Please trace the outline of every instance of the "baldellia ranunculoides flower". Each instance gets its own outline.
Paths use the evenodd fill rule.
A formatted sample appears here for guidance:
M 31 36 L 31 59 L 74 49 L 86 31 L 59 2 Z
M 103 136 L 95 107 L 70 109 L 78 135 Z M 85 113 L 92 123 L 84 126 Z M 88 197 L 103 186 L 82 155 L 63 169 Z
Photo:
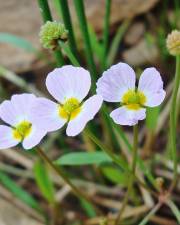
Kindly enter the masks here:
M 83 130 L 86 125 L 88 121 L 92 120 L 101 107 L 103 100 L 100 95 L 95 95 L 91 97 L 82 103 L 82 101 L 87 95 L 90 89 L 91 85 L 91 79 L 90 75 L 88 71 L 81 67 L 76 67 L 69 65 L 67 65 L 60 68 L 55 69 L 48 74 L 46 81 L 46 85 L 49 92 L 58 102 L 55 102 L 45 98 L 39 98 L 36 102 L 35 107 L 33 107 L 34 116 L 38 125 L 49 132 L 58 130 L 62 127 L 68 122 L 66 133 L 69 136 L 74 136 L 79 134 Z
M 109 69 L 103 73 L 102 77 L 98 80 L 97 85 L 97 94 L 101 95 L 105 101 L 110 102 L 116 102 L 120 103 L 120 107 L 112 111 L 110 115 L 114 122 L 121 125 L 127 125 L 132 126 L 138 123 L 139 120 L 145 119 L 146 115 L 146 107 L 155 107 L 161 104 L 165 97 L 165 92 L 163 89 L 163 83 L 160 75 L 158 71 L 154 68 L 148 68 L 144 70 L 140 77 L 138 87 L 135 86 L 136 80 L 136 75 L 134 71 L 128 64 L 123 63 L 119 63 L 114 65 Z
M 0 149 L 4 149 L 16 146 L 17 144 L 22 143 L 23 148 L 26 149 L 30 149 L 34 147 L 38 144 L 40 143 L 41 139 L 45 136 L 47 132 L 44 130 L 39 128 L 37 124 L 35 123 L 31 109 L 32 109 L 32 105 L 33 105 L 37 98 L 33 94 L 29 94 L 23 93 L 25 94 L 17 94 L 12 96 L 10 100 L 5 100 L 0 106 L 0 118 L 7 124 L 5 125 L 0 125 Z

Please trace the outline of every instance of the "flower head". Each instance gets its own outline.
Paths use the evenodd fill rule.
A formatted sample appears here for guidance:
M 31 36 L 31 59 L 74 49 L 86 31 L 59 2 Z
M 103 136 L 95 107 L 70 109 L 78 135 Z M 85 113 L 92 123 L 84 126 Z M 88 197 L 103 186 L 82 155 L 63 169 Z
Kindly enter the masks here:
M 68 32 L 65 28 L 64 24 L 55 21 L 51 22 L 52 21 L 47 21 L 41 28 L 39 36 L 40 36 L 40 41 L 44 48 L 55 50 L 58 45 L 58 40 L 61 40 L 66 41 L 68 36 Z
M 87 95 L 90 89 L 91 84 L 91 80 L 90 75 L 88 71 L 80 67 L 76 67 L 69 65 L 59 68 L 54 70 L 48 74 L 46 81 L 46 85 L 49 92 L 58 102 L 54 102 L 45 98 L 39 98 L 33 108 L 35 118 L 40 127 L 49 131 L 54 131 L 59 129 L 66 123 L 68 123 L 67 127 L 66 132 L 68 136 L 74 136 L 80 133 L 84 128 L 89 120 L 92 120 L 101 107 L 103 100 L 101 96 L 95 95 L 91 97 L 82 103 L 82 101 Z
M 173 31 L 169 34 L 168 35 L 166 42 L 167 48 L 170 54 L 176 56 L 176 55 L 180 55 L 180 31 L 176 30 Z
M 153 107 L 157 106 L 161 104 L 165 97 L 165 92 L 163 89 L 163 83 L 160 75 L 158 71 L 154 68 L 149 68 L 145 69 L 140 78 L 138 88 L 136 88 L 135 84 L 136 80 L 136 76 L 134 70 L 128 65 L 124 63 L 119 63 L 114 65 L 109 69 L 103 73 L 102 77 L 98 80 L 97 85 L 97 94 L 101 95 L 105 101 L 110 102 L 120 102 L 120 107 L 111 112 L 110 116 L 111 116 L 115 123 L 123 125 L 127 125 L 131 126 L 137 124 L 139 120 L 145 119 L 146 115 L 146 107 Z
M 41 140 L 46 134 L 46 132 L 39 128 L 34 121 L 33 114 L 32 116 L 31 110 L 32 106 L 36 100 L 37 98 L 32 94 L 18 94 L 12 96 L 11 100 L 7 100 L 3 102 L 0 106 L 0 118 L 8 125 L 0 125 L 0 149 L 4 149 L 16 146 L 17 144 L 22 143 L 23 147 L 26 149 L 30 149 L 38 144 Z

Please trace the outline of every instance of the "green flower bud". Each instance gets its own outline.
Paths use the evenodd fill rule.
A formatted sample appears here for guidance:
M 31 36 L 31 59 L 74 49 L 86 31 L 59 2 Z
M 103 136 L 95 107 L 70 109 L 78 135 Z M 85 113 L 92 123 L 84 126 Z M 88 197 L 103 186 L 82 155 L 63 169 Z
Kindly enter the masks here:
M 175 56 L 180 55 L 180 31 L 176 30 L 175 30 L 171 32 L 168 36 L 166 40 L 166 45 L 168 50 L 171 55 Z
M 42 27 L 41 25 L 41 29 L 39 34 L 40 40 L 41 43 L 44 48 L 54 50 L 58 47 L 58 42 L 59 40 L 66 41 L 68 37 L 68 30 L 66 30 L 64 24 L 63 24 L 59 22 L 53 21 L 54 22 L 47 21 Z

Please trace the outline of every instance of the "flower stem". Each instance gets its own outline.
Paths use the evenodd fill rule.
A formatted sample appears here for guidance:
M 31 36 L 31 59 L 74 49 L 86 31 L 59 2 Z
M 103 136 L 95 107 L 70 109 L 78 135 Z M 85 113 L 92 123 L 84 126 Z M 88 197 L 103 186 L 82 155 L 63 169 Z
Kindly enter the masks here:
M 44 23 L 48 21 L 53 21 L 53 20 L 47 0 L 38 0 L 39 7 Z M 64 65 L 64 59 L 61 51 L 59 50 L 55 50 L 53 54 L 57 64 L 57 66 L 61 66 Z
M 67 44 L 61 41 L 58 42 L 59 45 L 64 51 L 66 55 L 69 59 L 72 64 L 77 67 L 81 66 L 80 65 L 80 64 L 75 56 Z
M 103 66 L 105 70 L 106 68 L 106 60 L 107 52 L 108 44 L 109 30 L 110 16 L 111 4 L 111 0 L 106 0 L 106 9 L 104 23 L 103 41 L 103 58 L 102 62 L 103 60 L 104 65 Z
M 178 91 L 180 84 L 180 55 L 179 55 L 177 56 L 176 57 L 176 72 L 175 76 L 173 92 L 172 95 L 170 115 L 170 139 L 172 154 L 174 165 L 174 174 L 172 183 L 170 187 L 170 191 L 172 191 L 176 184 L 178 175 L 177 169 L 178 163 L 177 151 L 176 144 L 176 121 L 177 103 L 177 97 Z
M 86 128 L 84 131 L 85 135 L 87 135 L 96 145 L 100 147 L 100 149 L 106 153 L 108 155 L 109 155 L 112 160 L 123 169 L 126 170 L 128 169 L 126 164 L 125 164 L 123 160 L 121 160 L 107 147 L 93 134 L 90 130 Z
M 48 3 L 48 1 L 46 0 L 38 0 L 39 8 L 43 19 L 44 23 L 47 21 L 51 21 L 53 20 L 52 17 Z
M 148 223 L 148 222 L 155 213 L 159 210 L 162 205 L 162 203 L 157 203 L 157 205 L 155 205 L 152 209 L 145 217 L 139 224 L 140 225 L 144 225 Z
M 129 177 L 128 186 L 126 194 L 123 200 L 122 205 L 118 214 L 116 221 L 115 220 L 115 225 L 119 225 L 121 221 L 122 215 L 127 205 L 128 201 L 133 185 L 134 178 L 135 176 L 137 160 L 138 143 L 138 124 L 136 124 L 133 128 L 134 137 L 133 140 L 133 154 L 132 158 L 133 162 L 132 160 L 131 175 Z
M 63 19 L 63 21 L 65 25 L 65 26 L 69 33 L 68 37 L 69 43 L 71 50 L 75 57 L 79 56 L 78 55 L 77 51 L 77 47 L 76 43 L 73 29 L 72 24 L 71 18 L 68 5 L 68 1 L 66 0 L 59 0 L 57 1 L 59 4 L 60 8 Z
M 77 197 L 85 199 L 85 200 L 95 207 L 96 210 L 99 211 L 94 205 L 94 204 L 88 195 L 87 195 L 83 192 L 80 191 L 69 179 L 64 173 L 58 165 L 58 167 L 52 163 L 50 159 L 48 157 L 40 147 L 38 147 L 36 148 L 39 155 L 57 174 L 64 180 L 64 182 L 70 186 L 73 192 Z
M 76 9 L 77 16 L 78 18 L 81 31 L 84 40 L 85 46 L 85 51 L 88 65 L 89 65 L 90 72 L 92 73 L 94 80 L 96 77 L 96 68 L 93 57 L 93 53 L 90 41 L 89 34 L 87 26 L 87 23 L 85 13 L 84 5 L 83 0 L 74 0 L 74 4 Z

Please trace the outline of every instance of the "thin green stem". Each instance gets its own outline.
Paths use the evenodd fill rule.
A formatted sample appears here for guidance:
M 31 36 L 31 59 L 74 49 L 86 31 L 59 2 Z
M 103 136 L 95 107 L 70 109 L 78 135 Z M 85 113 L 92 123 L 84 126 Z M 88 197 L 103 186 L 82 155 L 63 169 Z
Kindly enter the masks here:
M 115 222 L 115 225 L 119 225 L 121 221 L 123 213 L 127 205 L 130 194 L 133 187 L 133 183 L 135 175 L 136 169 L 137 159 L 138 143 L 138 125 L 136 124 L 133 128 L 133 153 L 132 160 L 131 175 L 129 176 L 128 187 L 125 197 L 124 197 L 122 205 L 118 214 L 117 218 Z
M 114 154 L 113 155 L 113 151 L 103 144 L 90 130 L 86 128 L 84 131 L 84 134 L 90 138 L 98 147 L 108 155 L 111 157 L 112 161 L 118 165 L 123 169 L 130 172 L 128 167 L 126 163 L 124 163 L 124 160 L 122 160 L 119 158 Z M 134 176 L 137 181 L 142 187 L 146 189 L 150 192 L 156 197 L 157 197 L 156 191 L 155 193 L 153 190 L 149 189 L 147 185 L 145 183 L 141 182 L 139 178 L 134 174 Z M 135 158 L 137 161 L 136 157 Z
M 87 195 L 83 192 L 80 191 L 69 179 L 64 173 L 61 169 L 59 165 L 58 168 L 56 165 L 51 162 L 51 161 L 45 153 L 40 147 L 38 147 L 36 148 L 39 155 L 57 174 L 64 180 L 64 182 L 70 186 L 73 192 L 77 197 L 82 198 L 89 202 L 90 204 L 94 205 L 94 204 L 88 195 Z
M 75 39 L 75 37 L 72 25 L 71 17 L 68 5 L 68 1 L 66 0 L 58 0 L 59 5 L 61 10 L 61 12 L 65 26 L 69 33 L 68 37 L 69 43 L 71 50 L 76 58 L 78 55 L 77 47 Z
M 118 51 L 119 51 L 119 47 L 121 43 L 121 41 L 130 24 L 131 20 L 128 19 L 126 20 L 121 24 L 117 30 L 117 31 L 112 41 L 111 40 L 111 44 L 107 58 L 107 66 L 113 65 L 112 64 L 114 61 Z
M 107 65 L 106 64 L 107 60 L 106 59 L 108 47 L 109 30 L 110 17 L 111 5 L 111 0 L 106 0 L 105 8 L 106 8 L 105 16 L 104 21 L 104 25 L 103 40 L 103 61 L 104 65 L 103 66 L 105 70 Z
M 159 210 L 162 205 L 162 203 L 159 203 L 154 207 L 152 209 L 145 217 L 139 224 L 140 225 L 144 225 L 148 223 L 148 222 L 155 213 Z
M 125 165 L 124 161 L 119 159 L 112 151 L 113 150 L 111 150 L 102 143 L 90 130 L 86 128 L 84 131 L 85 135 L 86 135 L 98 146 L 99 146 L 102 151 L 103 151 L 112 158 L 113 161 L 123 169 L 126 170 L 128 169 L 126 163 Z
M 74 66 L 78 66 L 76 67 L 80 66 L 80 64 L 77 59 L 74 55 L 73 53 L 67 44 L 61 41 L 59 41 L 58 44 L 60 45 L 61 49 L 63 49 L 66 55 Z
M 64 65 L 64 60 L 61 50 L 55 50 L 53 53 L 54 57 L 56 61 L 56 65 L 59 67 L 60 67 Z
M 83 39 L 84 39 L 85 49 L 86 57 L 87 61 L 90 71 L 92 74 L 94 79 L 95 79 L 97 74 L 96 73 L 96 68 L 93 57 L 93 53 L 90 41 L 87 25 L 83 0 L 74 0 L 74 4 L 76 9 L 77 16 L 78 18 L 81 31 Z M 95 85 L 94 83 L 93 89 L 95 90 Z
M 166 201 L 166 206 L 167 204 L 175 216 L 179 224 L 180 224 L 180 211 L 173 201 L 171 201 L 170 199 Z
M 174 174 L 172 183 L 170 189 L 170 191 L 172 191 L 176 184 L 178 175 L 177 169 L 178 163 L 177 151 L 176 144 L 176 121 L 177 103 L 177 97 L 178 91 L 180 84 L 180 56 L 179 54 L 176 58 L 176 72 L 175 76 L 174 85 L 172 96 L 171 104 L 170 117 L 170 139 L 172 154 L 174 165 Z
M 53 21 L 53 20 L 47 0 L 38 0 L 39 8 L 41 13 L 42 19 L 43 17 L 43 22 L 46 23 L 48 21 Z M 60 50 L 55 50 L 53 53 L 55 59 L 57 64 L 57 66 L 61 66 L 64 65 L 64 59 L 62 54 Z
M 52 17 L 48 3 L 48 1 L 46 0 L 38 0 L 39 7 L 43 20 L 44 24 L 46 21 L 51 21 L 53 20 Z

